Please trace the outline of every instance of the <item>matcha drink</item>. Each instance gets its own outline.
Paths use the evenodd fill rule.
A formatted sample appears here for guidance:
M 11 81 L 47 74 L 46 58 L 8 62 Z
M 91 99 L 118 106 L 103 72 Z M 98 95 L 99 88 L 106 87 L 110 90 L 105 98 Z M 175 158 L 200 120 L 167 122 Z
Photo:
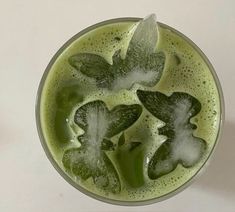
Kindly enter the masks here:
M 156 200 L 173 193 L 184 186 L 202 167 L 210 155 L 216 143 L 219 132 L 222 112 L 221 103 L 221 94 L 218 89 L 216 79 L 207 60 L 193 44 L 181 34 L 165 25 L 156 22 L 154 14 L 142 19 L 118 19 L 104 22 L 89 28 L 80 33 L 65 44 L 52 60 L 45 73 L 39 89 L 38 110 L 38 128 L 45 151 L 55 167 L 66 180 L 83 192 L 91 196 L 104 201 L 120 204 L 135 204 Z

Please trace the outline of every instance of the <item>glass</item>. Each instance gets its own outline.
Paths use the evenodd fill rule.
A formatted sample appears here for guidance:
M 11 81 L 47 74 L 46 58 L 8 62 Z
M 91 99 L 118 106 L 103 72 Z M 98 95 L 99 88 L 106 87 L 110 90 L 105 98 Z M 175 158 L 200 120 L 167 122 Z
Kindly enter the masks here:
M 172 31 L 181 37 L 189 43 L 199 54 L 202 57 L 209 68 L 216 84 L 219 95 L 220 103 L 220 116 L 219 129 L 215 143 L 212 149 L 204 163 L 192 178 L 191 178 L 181 186 L 177 188 L 173 191 L 163 196 L 147 200 L 139 201 L 127 201 L 115 200 L 100 196 L 89 191 L 85 189 L 73 181 L 59 166 L 53 157 L 51 152 L 50 152 L 44 137 L 42 130 L 40 116 L 40 106 L 41 96 L 44 84 L 48 74 L 52 66 L 61 53 L 73 42 L 83 35 L 92 30 L 103 25 L 121 22 L 136 22 L 140 20 L 140 18 L 118 18 L 101 22 L 97 24 L 91 26 L 85 29 L 78 33 L 66 42 L 57 52 L 53 57 L 47 67 L 41 79 L 37 93 L 36 106 L 35 111 L 37 128 L 40 140 L 43 148 L 48 158 L 54 167 L 61 176 L 70 184 L 81 192 L 95 199 L 108 203 L 118 205 L 132 206 L 145 205 L 155 203 L 169 198 L 175 195 L 189 186 L 195 179 L 205 168 L 209 163 L 209 159 L 210 159 L 221 136 L 222 129 L 224 121 L 224 100 L 222 91 L 220 83 L 215 71 L 212 65 L 208 59 L 202 51 L 188 38 L 184 35 L 178 31 L 165 24 L 157 22 L 162 26 L 160 27 L 166 28 Z

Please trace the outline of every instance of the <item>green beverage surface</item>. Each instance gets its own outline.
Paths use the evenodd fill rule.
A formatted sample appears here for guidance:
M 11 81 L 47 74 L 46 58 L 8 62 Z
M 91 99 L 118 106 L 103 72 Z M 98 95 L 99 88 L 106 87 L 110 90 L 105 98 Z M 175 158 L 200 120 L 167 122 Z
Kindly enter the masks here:
M 50 152 L 60 168 L 75 182 L 87 190 L 93 193 L 116 200 L 131 201 L 139 201 L 151 199 L 165 195 L 175 190 L 180 187 L 192 178 L 202 166 L 207 159 L 215 144 L 219 129 L 220 115 L 220 101 L 218 91 L 213 76 L 207 63 L 189 41 L 174 31 L 164 25 L 159 24 L 159 36 L 157 45 L 157 49 L 164 52 L 166 56 L 166 61 L 161 80 L 153 87 L 147 89 L 151 91 L 159 91 L 170 96 L 174 92 L 185 92 L 193 96 L 199 100 L 201 104 L 201 111 L 195 116 L 190 121 L 198 126 L 193 135 L 201 138 L 205 140 L 207 144 L 207 149 L 199 162 L 195 165 L 189 168 L 185 168 L 179 164 L 176 169 L 168 174 L 154 180 L 150 179 L 147 175 L 147 165 L 150 159 L 161 144 L 165 140 L 164 136 L 158 134 L 158 129 L 164 125 L 162 121 L 152 116 L 145 108 L 137 122 L 125 131 L 125 138 L 128 144 L 122 146 L 115 151 L 106 153 L 108 157 L 112 162 L 118 173 L 121 183 L 121 192 L 115 194 L 103 191 L 95 186 L 90 178 L 86 180 L 81 180 L 66 170 L 62 162 L 63 155 L 66 150 L 73 147 L 80 147 L 77 137 L 83 133 L 83 130 L 74 123 L 74 115 L 76 110 L 86 103 L 97 100 L 102 100 L 110 110 L 117 105 L 124 104 L 141 104 L 136 94 L 137 89 L 146 90 L 146 86 L 136 83 L 130 90 L 124 89 L 117 91 L 111 91 L 103 89 L 98 89 L 93 81 L 76 70 L 68 63 L 68 58 L 78 53 L 93 53 L 104 57 L 111 65 L 114 52 L 121 48 L 121 54 L 124 58 L 131 37 L 136 26 L 136 22 L 118 22 L 103 25 L 91 30 L 75 40 L 68 45 L 55 61 L 51 68 L 45 81 L 41 96 L 40 109 L 40 116 L 43 135 Z M 120 139 L 120 134 L 112 138 L 112 142 L 117 144 Z M 141 144 L 133 148 L 127 141 L 134 141 Z

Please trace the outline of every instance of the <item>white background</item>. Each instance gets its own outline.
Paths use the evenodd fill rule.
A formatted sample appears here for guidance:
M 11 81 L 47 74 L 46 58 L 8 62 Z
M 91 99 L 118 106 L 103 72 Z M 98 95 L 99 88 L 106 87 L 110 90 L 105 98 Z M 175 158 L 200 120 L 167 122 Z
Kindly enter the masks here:
M 0 0 L 0 212 L 76 212 L 80 211 L 125 212 L 154 212 L 219 211 L 235 211 L 235 90 L 235 0 L 179 0 L 175 1 L 163 0 L 80 0 Z M 181 193 L 166 201 L 143 207 L 125 207 L 109 205 L 92 199 L 80 193 L 62 179 L 49 162 L 40 144 L 36 129 L 34 110 L 37 87 L 44 70 L 52 56 L 65 41 L 78 32 L 88 26 L 107 19 L 129 16 L 143 17 L 152 12 L 157 14 L 159 21 L 167 24 L 181 31 L 195 42 L 206 54 L 214 66 L 220 79 L 224 92 L 226 107 L 226 118 L 224 134 L 215 154 L 211 164 L 202 176 L 196 180 L 194 184 Z

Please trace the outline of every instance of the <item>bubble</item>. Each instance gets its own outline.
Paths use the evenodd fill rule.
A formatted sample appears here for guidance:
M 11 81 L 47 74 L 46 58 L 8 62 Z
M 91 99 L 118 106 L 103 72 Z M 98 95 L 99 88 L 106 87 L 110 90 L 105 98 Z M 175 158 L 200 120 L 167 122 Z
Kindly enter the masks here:
M 117 36 L 113 38 L 117 41 L 119 41 L 123 38 Z

